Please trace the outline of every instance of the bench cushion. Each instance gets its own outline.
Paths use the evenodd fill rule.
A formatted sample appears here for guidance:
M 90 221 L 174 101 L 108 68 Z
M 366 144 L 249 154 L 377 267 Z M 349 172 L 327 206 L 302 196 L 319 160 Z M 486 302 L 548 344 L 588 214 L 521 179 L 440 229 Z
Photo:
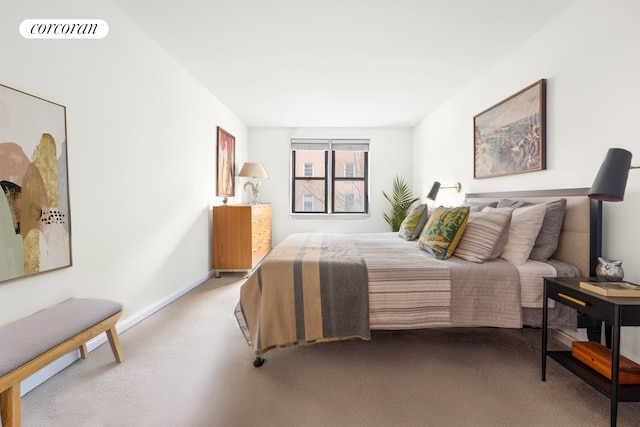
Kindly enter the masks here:
M 87 329 L 121 311 L 122 311 L 122 304 L 110 300 L 94 299 L 77 299 L 73 298 L 37 312 L 31 315 L 0 327 L 0 377 L 12 371 Z

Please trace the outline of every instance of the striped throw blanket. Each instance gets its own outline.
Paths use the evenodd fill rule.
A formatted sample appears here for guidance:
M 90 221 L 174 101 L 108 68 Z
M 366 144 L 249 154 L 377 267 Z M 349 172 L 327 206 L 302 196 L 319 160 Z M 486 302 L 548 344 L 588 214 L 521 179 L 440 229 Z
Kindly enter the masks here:
M 257 356 L 272 348 L 305 343 L 332 341 L 354 338 L 370 339 L 368 281 L 366 265 L 349 235 L 320 233 L 292 234 L 273 249 L 260 266 L 241 287 L 240 301 L 236 309 L 236 315 L 241 327 Z

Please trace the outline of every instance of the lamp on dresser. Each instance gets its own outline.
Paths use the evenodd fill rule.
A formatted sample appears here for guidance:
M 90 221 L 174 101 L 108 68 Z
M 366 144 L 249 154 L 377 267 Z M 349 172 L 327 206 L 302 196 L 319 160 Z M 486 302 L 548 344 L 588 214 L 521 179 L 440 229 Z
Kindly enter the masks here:
M 241 177 L 259 178 L 264 179 L 268 179 L 268 176 L 266 172 L 262 163 L 257 163 L 245 162 L 238 176 Z M 258 203 L 257 199 L 261 182 L 259 181 L 257 182 L 247 181 L 244 186 L 245 190 L 250 186 L 253 197 L 252 203 Z

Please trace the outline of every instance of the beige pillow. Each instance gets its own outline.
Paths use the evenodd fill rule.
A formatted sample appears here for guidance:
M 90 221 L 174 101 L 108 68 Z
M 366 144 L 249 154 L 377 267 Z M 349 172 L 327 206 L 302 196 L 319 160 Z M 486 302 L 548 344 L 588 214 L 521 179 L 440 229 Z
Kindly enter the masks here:
M 466 227 L 459 243 L 455 250 L 454 255 L 469 261 L 481 263 L 488 260 L 496 259 L 501 253 L 507 238 L 512 215 L 512 210 L 508 209 L 494 209 L 490 208 L 481 212 L 471 212 Z
M 567 200 L 563 198 L 547 203 L 546 213 L 542 226 L 538 235 L 534 246 L 528 259 L 546 262 L 556 251 L 566 209 Z M 519 208 L 534 205 L 530 202 L 520 201 L 515 201 L 507 199 L 501 199 L 496 207 L 500 208 L 504 207 Z
M 531 206 L 518 208 L 513 210 L 508 236 L 500 257 L 516 265 L 524 264 L 527 260 L 530 254 L 542 225 L 546 211 L 546 203 Z

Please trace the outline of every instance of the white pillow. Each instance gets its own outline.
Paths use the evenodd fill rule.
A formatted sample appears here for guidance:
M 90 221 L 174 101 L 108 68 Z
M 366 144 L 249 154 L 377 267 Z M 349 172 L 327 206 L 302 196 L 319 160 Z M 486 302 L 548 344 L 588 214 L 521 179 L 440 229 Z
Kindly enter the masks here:
M 546 211 L 546 203 L 525 207 L 517 208 L 513 210 L 508 236 L 500 257 L 516 265 L 524 264 L 527 260 L 535 243 L 537 237 L 540 231 Z

